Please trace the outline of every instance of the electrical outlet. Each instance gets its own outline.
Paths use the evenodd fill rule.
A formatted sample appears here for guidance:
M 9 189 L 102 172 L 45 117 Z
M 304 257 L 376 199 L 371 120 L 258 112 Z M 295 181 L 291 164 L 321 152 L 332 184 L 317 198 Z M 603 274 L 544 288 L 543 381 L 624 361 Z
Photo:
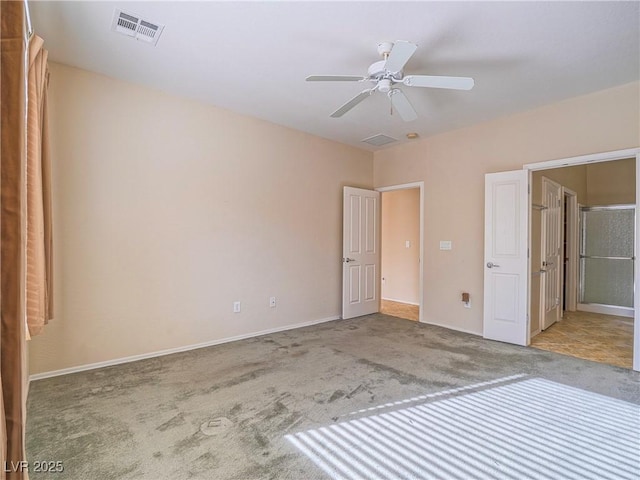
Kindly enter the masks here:
M 272 308 L 276 307 L 276 297 L 272 296 L 269 301 L 269 306 Z
M 235 301 L 233 304 L 233 312 L 236 313 L 240 313 L 241 311 L 241 302 L 239 301 Z
M 470 298 L 470 294 L 466 292 L 463 292 L 462 295 L 462 301 L 465 308 L 471 308 Z

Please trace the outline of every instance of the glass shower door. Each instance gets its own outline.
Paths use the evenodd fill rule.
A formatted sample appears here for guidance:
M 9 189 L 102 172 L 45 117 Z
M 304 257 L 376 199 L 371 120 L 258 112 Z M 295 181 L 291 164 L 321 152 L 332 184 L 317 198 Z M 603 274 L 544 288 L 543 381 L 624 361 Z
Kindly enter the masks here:
M 581 207 L 580 290 L 580 303 L 633 308 L 634 276 L 635 206 L 622 206 L 594 207 Z

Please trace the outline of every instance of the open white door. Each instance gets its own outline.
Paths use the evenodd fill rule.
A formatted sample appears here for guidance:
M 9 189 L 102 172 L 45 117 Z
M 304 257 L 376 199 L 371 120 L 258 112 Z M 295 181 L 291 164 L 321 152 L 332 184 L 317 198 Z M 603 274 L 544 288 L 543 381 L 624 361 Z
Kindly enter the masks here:
M 541 302 L 540 309 L 542 330 L 546 329 L 560 319 L 562 307 L 561 302 L 561 270 L 563 259 L 562 228 L 562 186 L 546 177 L 542 177 L 542 195 L 544 208 L 542 212 L 541 257 L 541 270 L 543 271 L 541 287 Z
M 344 186 L 343 221 L 343 297 L 342 318 L 345 319 L 378 312 L 380 304 L 379 294 L 380 270 L 380 192 Z
M 529 336 L 528 313 L 528 237 L 529 219 L 528 184 L 529 172 L 525 170 L 485 174 L 485 243 L 484 266 L 484 309 L 483 332 L 484 338 L 522 345 L 528 345 Z

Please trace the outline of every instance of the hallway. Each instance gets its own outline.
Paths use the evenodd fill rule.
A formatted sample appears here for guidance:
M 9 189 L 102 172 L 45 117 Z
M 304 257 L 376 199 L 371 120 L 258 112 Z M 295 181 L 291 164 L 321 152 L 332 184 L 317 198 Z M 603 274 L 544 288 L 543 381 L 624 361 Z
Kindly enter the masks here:
M 409 320 L 418 321 L 419 319 L 419 306 L 410 304 L 397 302 L 383 299 L 381 302 L 381 312 L 388 315 L 405 319 Z

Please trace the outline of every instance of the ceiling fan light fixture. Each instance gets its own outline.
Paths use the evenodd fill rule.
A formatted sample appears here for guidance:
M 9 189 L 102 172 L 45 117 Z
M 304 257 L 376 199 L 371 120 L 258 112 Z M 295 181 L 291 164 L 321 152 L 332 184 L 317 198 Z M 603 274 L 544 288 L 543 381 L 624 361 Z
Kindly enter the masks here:
M 391 85 L 391 80 L 387 79 L 383 79 L 378 82 L 377 87 L 380 92 L 384 93 L 388 93 L 391 89 L 392 83 Z

